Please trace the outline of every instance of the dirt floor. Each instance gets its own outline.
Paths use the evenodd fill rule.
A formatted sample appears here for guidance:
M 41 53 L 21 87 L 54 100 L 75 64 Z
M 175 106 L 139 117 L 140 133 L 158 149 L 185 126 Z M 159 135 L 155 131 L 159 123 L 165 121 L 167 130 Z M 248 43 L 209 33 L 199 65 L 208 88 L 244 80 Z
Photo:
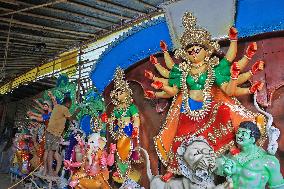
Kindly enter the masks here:
M 12 186 L 12 185 L 16 183 L 16 182 L 11 183 L 11 180 L 9 174 L 0 174 L 0 189 L 7 189 Z M 19 186 L 12 188 L 15 189 L 22 189 L 24 188 L 23 185 L 17 185 Z

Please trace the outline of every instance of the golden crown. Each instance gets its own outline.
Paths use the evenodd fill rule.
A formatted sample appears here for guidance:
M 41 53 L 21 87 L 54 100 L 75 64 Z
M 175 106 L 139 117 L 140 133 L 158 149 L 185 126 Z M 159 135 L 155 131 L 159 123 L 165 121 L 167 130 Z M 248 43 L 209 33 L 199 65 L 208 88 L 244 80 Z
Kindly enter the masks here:
M 118 67 L 115 72 L 114 77 L 114 89 L 112 90 L 110 95 L 114 104 L 117 105 L 118 101 L 117 103 L 116 95 L 118 91 L 122 91 L 127 92 L 130 97 L 127 98 L 131 98 L 132 92 L 131 88 L 130 88 L 128 83 L 125 79 L 125 74 L 123 69 L 119 67 Z
M 185 29 L 185 30 L 182 36 L 181 35 L 180 43 L 183 49 L 187 50 L 186 49 L 188 46 L 197 44 L 202 45 L 207 48 L 209 49 L 207 50 L 214 52 L 214 51 L 218 51 L 221 49 L 220 48 L 219 44 L 215 41 L 211 39 L 211 34 L 206 30 L 196 25 L 197 20 L 193 15 L 192 13 L 188 12 L 186 12 L 183 17 L 182 22 Z

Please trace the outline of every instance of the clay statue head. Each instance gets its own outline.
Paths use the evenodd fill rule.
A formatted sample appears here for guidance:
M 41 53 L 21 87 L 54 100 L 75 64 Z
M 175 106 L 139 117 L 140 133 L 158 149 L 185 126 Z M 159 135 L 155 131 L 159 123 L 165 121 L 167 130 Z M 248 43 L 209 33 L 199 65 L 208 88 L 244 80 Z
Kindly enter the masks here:
M 216 156 L 213 149 L 208 143 L 205 138 L 201 137 L 202 136 L 198 137 L 193 136 L 186 141 L 182 143 L 182 144 L 178 149 L 178 161 L 180 170 L 183 175 L 191 180 L 192 182 L 199 183 L 207 182 L 208 180 L 212 180 L 212 174 L 216 167 Z
M 182 22 L 185 29 L 180 39 L 181 48 L 177 49 L 175 52 L 175 57 L 177 58 L 181 58 L 193 66 L 199 66 L 195 64 L 198 64 L 203 62 L 203 61 L 207 62 L 211 64 L 216 64 L 217 62 L 216 57 L 212 58 L 210 58 L 213 52 L 217 52 L 221 49 L 217 41 L 212 39 L 211 34 L 205 29 L 201 27 L 197 24 L 197 20 L 195 16 L 191 13 L 190 12 L 186 12 L 183 17 Z M 208 60 L 211 59 L 210 61 Z
M 188 49 L 186 49 L 187 53 L 188 59 L 194 64 L 198 63 L 204 60 L 208 55 L 208 54 L 205 47 L 201 45 L 195 44 L 197 45 L 192 45 L 186 48 Z
M 103 137 L 101 137 L 99 133 L 94 133 L 90 135 L 88 141 L 88 146 L 90 151 L 97 151 L 99 149 L 103 149 L 105 147 L 106 143 L 106 139 Z
M 246 122 L 241 122 L 238 130 L 236 134 L 236 142 L 241 146 L 245 146 L 253 144 L 255 144 L 260 137 L 260 131 L 256 124 L 252 122 L 248 121 L 244 121 Z

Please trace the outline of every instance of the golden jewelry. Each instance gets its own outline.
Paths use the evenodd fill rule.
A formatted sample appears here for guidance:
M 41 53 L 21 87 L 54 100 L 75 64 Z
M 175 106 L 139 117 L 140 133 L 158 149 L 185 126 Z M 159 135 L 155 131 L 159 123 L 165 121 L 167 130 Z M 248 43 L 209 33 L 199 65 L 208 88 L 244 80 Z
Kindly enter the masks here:
M 212 41 L 211 35 L 208 31 L 196 25 L 196 19 L 191 12 L 186 12 L 183 17 L 183 25 L 185 29 L 184 33 L 183 34 L 180 39 L 180 43 L 182 47 L 182 48 L 176 50 L 175 55 L 176 58 L 181 58 L 185 60 L 189 63 L 191 62 L 188 60 L 187 51 L 186 53 L 187 48 L 191 45 L 199 45 L 207 48 L 206 50 L 208 53 L 206 62 L 213 63 L 214 66 L 215 61 L 210 60 L 208 60 L 213 58 L 209 58 L 212 54 L 215 51 L 219 51 L 220 47 L 217 41 L 213 40 Z
M 132 92 L 131 88 L 130 88 L 128 83 L 125 79 L 125 77 L 124 70 L 119 67 L 118 67 L 114 75 L 114 88 L 111 92 L 110 94 L 112 101 L 113 104 L 117 106 L 118 104 L 119 106 L 120 102 L 117 98 L 117 95 L 118 91 L 126 92 L 125 102 L 123 102 L 127 104 L 127 106 L 131 103 L 132 97 Z

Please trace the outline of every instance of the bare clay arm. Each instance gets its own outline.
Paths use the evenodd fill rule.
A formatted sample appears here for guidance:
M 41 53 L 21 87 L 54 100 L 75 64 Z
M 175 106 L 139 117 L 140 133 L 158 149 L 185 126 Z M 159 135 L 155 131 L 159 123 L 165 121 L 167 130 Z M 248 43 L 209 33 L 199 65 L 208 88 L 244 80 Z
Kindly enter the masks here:
M 233 62 L 236 56 L 237 52 L 237 46 L 238 32 L 236 28 L 235 27 L 231 27 L 229 31 L 229 33 L 230 45 L 228 50 L 225 56 L 225 57 L 228 61 Z
M 243 56 L 243 58 L 238 61 L 238 64 L 240 67 L 241 72 L 247 65 L 249 61 L 250 60 L 246 57 L 248 56 Z
M 139 114 L 135 114 L 133 117 L 133 126 L 139 128 L 140 126 L 140 121 Z
M 234 61 L 235 58 L 237 53 L 237 41 L 235 40 L 236 41 L 231 41 L 230 44 L 229 48 L 225 56 L 228 61 L 230 62 Z
M 32 106 L 41 113 L 42 113 L 43 115 L 44 111 L 36 106 Z
M 170 74 L 169 70 L 168 70 L 162 66 L 160 66 L 162 65 L 158 63 L 158 59 L 153 55 L 151 55 L 150 58 L 150 62 L 155 66 L 157 70 L 163 77 L 168 78 L 169 78 L 169 72 Z
M 169 78 L 169 72 L 170 74 L 169 70 L 168 70 L 162 66 L 160 65 L 162 64 L 157 63 L 159 64 L 155 64 L 155 66 L 158 71 L 163 77 L 168 78 Z
M 164 86 L 162 90 L 165 91 L 168 95 L 175 96 L 179 91 L 177 87 L 175 86 L 172 87 L 168 86 Z
M 50 90 L 49 92 L 48 90 L 48 95 L 51 99 L 53 104 L 53 108 L 56 104 L 57 106 L 57 102 L 55 97 Z
M 35 113 L 36 112 L 28 111 L 28 115 L 32 116 L 41 117 L 43 115 L 39 114 Z
M 166 93 L 167 92 L 161 91 L 163 92 L 156 92 L 155 94 L 156 98 L 169 98 L 173 97 L 173 96 Z
M 232 79 L 227 83 L 222 84 L 220 88 L 221 88 L 221 90 L 229 96 L 233 96 L 234 95 L 237 88 L 237 80 L 232 80 Z
M 175 64 L 173 60 L 168 52 L 169 51 L 165 51 L 164 53 L 164 57 L 167 68 L 171 70 L 173 68 L 174 64 Z
M 41 104 L 37 99 L 35 100 L 34 100 L 38 106 L 42 109 L 44 109 L 43 104 Z
M 241 74 L 240 74 L 237 80 L 237 85 L 243 84 L 244 83 L 249 80 L 252 76 L 251 72 L 246 72 Z

